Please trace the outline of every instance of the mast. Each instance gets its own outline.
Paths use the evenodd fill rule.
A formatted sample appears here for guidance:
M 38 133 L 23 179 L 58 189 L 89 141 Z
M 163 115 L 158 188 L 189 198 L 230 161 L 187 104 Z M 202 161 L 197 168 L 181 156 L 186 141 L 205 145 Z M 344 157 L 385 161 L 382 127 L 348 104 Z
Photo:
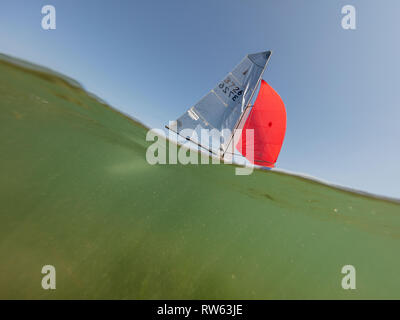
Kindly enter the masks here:
M 265 71 L 270 58 L 272 54 L 272 50 L 268 51 L 270 52 L 266 61 L 263 69 L 259 77 L 256 85 L 249 99 L 246 107 L 243 111 L 241 115 L 236 123 L 234 128 L 232 131 L 232 133 L 226 148 L 225 149 L 221 157 L 221 160 L 223 160 L 226 152 L 235 134 L 235 132 L 241 121 L 243 116 L 246 112 L 245 112 L 248 107 L 249 109 L 249 106 L 252 100 L 256 90 L 262 78 Z

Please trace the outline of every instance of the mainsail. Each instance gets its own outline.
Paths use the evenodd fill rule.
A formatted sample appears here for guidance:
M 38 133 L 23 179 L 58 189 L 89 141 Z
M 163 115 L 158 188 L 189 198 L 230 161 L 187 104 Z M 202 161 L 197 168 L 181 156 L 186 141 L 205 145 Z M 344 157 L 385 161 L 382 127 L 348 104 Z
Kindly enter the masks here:
M 201 129 L 213 130 L 221 132 L 227 128 L 233 135 L 235 130 L 253 97 L 255 91 L 262 76 L 271 53 L 269 50 L 261 53 L 250 54 L 246 55 L 240 63 L 220 82 L 204 97 L 168 127 L 172 131 L 214 153 L 219 155 L 224 154 L 230 141 L 220 141 L 220 136 L 205 139 L 201 139 Z M 190 136 L 186 132 L 194 132 Z M 228 136 L 226 140 L 230 140 L 232 136 Z

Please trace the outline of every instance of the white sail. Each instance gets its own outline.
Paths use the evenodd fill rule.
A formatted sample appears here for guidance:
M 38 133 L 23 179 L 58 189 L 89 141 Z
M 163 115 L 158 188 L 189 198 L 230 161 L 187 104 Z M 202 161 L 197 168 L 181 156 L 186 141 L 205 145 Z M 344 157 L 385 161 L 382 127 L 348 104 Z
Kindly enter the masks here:
M 226 129 L 233 133 L 243 113 L 251 100 L 271 54 L 270 50 L 261 53 L 249 54 L 220 82 L 205 96 L 174 122 L 172 126 L 170 125 L 169 129 L 213 152 L 219 154 L 226 149 L 224 145 L 220 143 L 220 136 L 209 139 L 201 139 L 201 129 L 206 129 L 221 132 Z M 184 129 L 190 129 L 194 131 L 194 135 L 188 136 L 186 133 L 190 131 Z M 227 146 L 230 141 L 224 141 Z
M 242 132 L 244 126 L 251 109 L 251 106 L 248 106 L 245 110 L 242 117 L 241 118 L 236 127 L 236 129 L 232 134 L 231 138 L 227 141 L 225 148 L 223 150 L 223 158 L 225 162 L 231 163 L 235 159 L 235 155 L 241 157 L 241 154 L 239 152 L 235 152 L 235 145 L 237 144 Z

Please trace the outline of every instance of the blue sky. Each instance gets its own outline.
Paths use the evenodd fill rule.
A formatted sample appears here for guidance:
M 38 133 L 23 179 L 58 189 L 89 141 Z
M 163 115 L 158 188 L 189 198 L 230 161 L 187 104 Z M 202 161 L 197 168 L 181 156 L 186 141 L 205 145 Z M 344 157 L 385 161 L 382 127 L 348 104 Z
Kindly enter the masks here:
M 306 173 L 332 182 L 367 191 L 400 198 L 400 62 L 400 44 L 398 40 L 400 2 L 396 0 L 375 1 L 371 0 L 322 1 L 318 0 L 232 0 L 108 1 L 85 0 L 41 1 L 3 0 L 0 5 L 0 52 L 13 55 L 51 68 L 78 80 L 88 89 L 118 109 L 137 118 L 152 127 L 162 127 L 170 120 L 174 120 L 206 93 L 248 53 L 274 50 L 264 77 L 282 97 L 286 105 L 288 118 L 286 139 L 276 167 L 292 171 Z M 41 7 L 47 4 L 55 5 L 57 18 L 57 30 L 46 31 L 41 28 Z M 355 5 L 357 12 L 357 30 L 344 30 L 341 26 L 341 7 L 347 4 Z

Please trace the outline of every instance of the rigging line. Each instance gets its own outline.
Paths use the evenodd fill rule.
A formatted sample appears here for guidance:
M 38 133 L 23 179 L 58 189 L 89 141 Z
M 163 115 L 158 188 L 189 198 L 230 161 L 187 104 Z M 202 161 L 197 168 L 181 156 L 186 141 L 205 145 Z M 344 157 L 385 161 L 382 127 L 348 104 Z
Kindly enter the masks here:
M 219 156 L 216 154 L 211 150 L 203 146 L 197 142 L 193 140 L 188 137 L 185 137 L 177 132 L 171 129 L 166 125 L 165 124 L 165 128 L 166 128 L 171 131 L 178 135 L 179 136 L 193 143 L 209 152 L 216 156 Z
M 234 133 L 242 118 L 245 112 L 245 111 L 251 102 L 252 99 L 260 81 L 264 73 L 268 63 L 272 54 L 272 52 L 271 50 L 269 55 L 262 71 L 255 87 L 248 102 L 246 107 L 237 121 L 233 130 L 233 134 L 232 134 L 228 143 L 227 145 L 228 147 L 234 135 Z M 225 150 L 221 157 L 223 160 L 225 152 Z M 255 64 L 251 59 L 250 60 Z
M 224 153 L 227 154 L 237 156 L 244 158 L 245 158 L 242 154 L 238 153 L 234 153 L 230 152 L 229 153 L 228 151 Z

